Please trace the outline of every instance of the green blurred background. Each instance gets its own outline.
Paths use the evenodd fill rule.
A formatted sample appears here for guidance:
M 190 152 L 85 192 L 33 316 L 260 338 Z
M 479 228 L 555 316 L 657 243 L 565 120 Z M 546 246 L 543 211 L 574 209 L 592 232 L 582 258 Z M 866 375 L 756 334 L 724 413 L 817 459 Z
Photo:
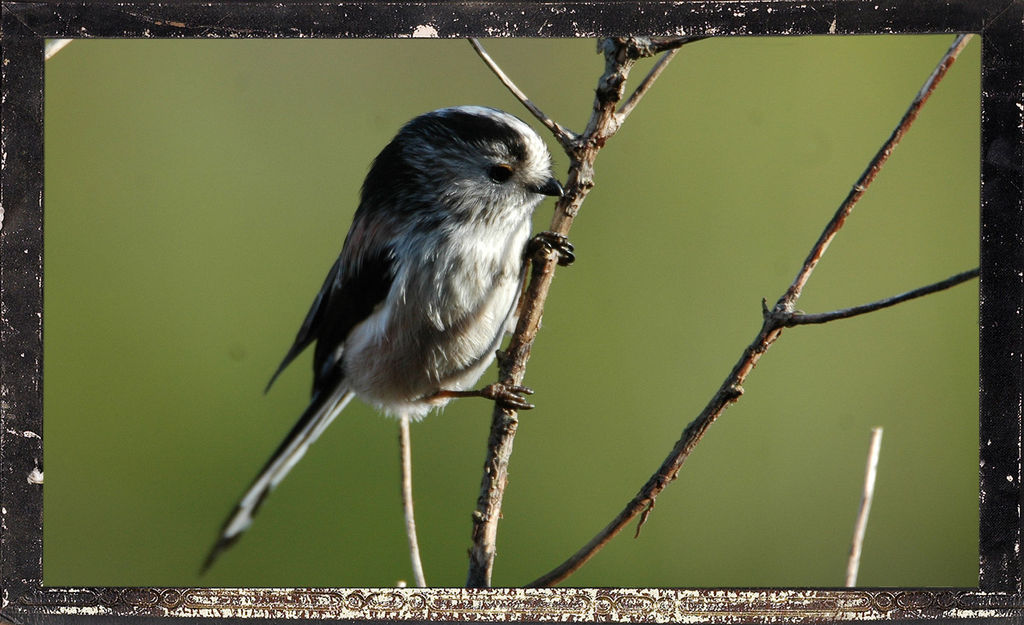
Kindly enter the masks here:
M 396 424 L 355 401 L 268 500 L 251 531 L 202 578 L 197 571 L 227 512 L 305 406 L 310 378 L 308 354 L 293 365 L 266 397 L 261 391 L 283 355 L 345 236 L 369 162 L 405 120 L 433 108 L 474 102 L 526 114 L 463 41 L 94 41 L 76 41 L 46 64 L 45 465 L 44 581 L 47 585 L 390 586 L 411 576 L 401 518 Z M 597 161 L 597 184 L 572 230 L 578 263 L 558 272 L 527 376 L 538 408 L 522 415 L 500 529 L 494 585 L 521 586 L 562 561 L 607 523 L 647 479 L 758 331 L 762 296 L 773 302 L 789 284 L 814 240 L 953 38 L 949 36 L 710 39 L 685 47 Z M 745 396 L 712 427 L 634 541 L 631 526 L 567 583 L 579 586 L 840 586 L 842 582 L 872 425 L 885 427 L 876 498 L 864 548 L 860 585 L 977 585 L 977 283 L 970 284 L 858 319 L 786 331 L 749 378 Z M 979 41 L 973 41 L 941 86 L 808 283 L 800 308 L 818 312 L 887 297 L 978 265 Z M 492 406 L 464 399 L 412 428 L 418 520 L 428 583 L 461 586 Z M 585 125 L 602 62 L 592 40 L 485 41 L 494 58 L 547 113 L 578 131 Z M 537 230 L 549 223 L 552 202 L 537 209 Z M 563 180 L 567 159 L 556 153 L 556 171 Z

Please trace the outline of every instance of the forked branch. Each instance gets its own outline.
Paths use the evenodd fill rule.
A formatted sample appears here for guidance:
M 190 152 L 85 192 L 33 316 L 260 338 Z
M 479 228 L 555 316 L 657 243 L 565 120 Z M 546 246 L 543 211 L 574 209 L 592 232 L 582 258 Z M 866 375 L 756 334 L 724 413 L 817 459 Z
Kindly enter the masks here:
M 954 275 L 947 279 L 894 296 L 873 302 L 856 306 L 823 313 L 810 314 L 794 312 L 783 322 L 786 327 L 825 323 L 836 320 L 849 318 L 887 308 L 906 301 L 944 290 L 979 276 L 980 269 L 976 268 Z
M 766 307 L 762 327 L 704 409 L 684 430 L 666 458 L 637 494 L 613 520 L 582 548 L 556 568 L 532 582 L 528 586 L 549 586 L 559 583 L 577 570 L 626 526 L 636 515 L 641 515 L 641 526 L 653 508 L 656 497 L 676 477 L 686 459 L 714 421 L 743 394 L 742 385 L 761 357 L 776 340 L 794 317 L 794 306 L 815 267 L 855 206 L 915 119 L 920 109 L 972 36 L 959 35 L 917 94 L 893 132 L 873 158 L 846 198 L 838 208 L 809 253 L 793 282 L 771 310 Z M 955 278 L 939 283 L 945 289 L 962 281 Z M 963 279 L 974 277 L 968 271 Z

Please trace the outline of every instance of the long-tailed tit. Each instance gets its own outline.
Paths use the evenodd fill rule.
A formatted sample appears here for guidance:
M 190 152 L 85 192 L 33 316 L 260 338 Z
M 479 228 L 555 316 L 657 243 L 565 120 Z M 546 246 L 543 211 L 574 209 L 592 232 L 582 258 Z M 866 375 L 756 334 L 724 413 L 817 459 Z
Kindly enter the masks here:
M 458 396 L 484 396 L 518 408 L 530 408 L 521 395 L 530 389 L 493 384 L 481 390 L 471 390 L 493 359 L 505 333 L 514 329 L 531 240 L 556 249 L 563 265 L 572 261 L 571 247 L 564 238 L 547 232 L 540 239 L 530 239 L 532 212 L 545 196 L 561 196 L 562 188 L 550 171 L 550 156 L 542 139 L 523 121 L 505 112 L 477 106 L 462 106 L 432 111 L 410 120 L 376 158 L 363 184 L 359 205 L 341 251 L 268 388 L 285 367 L 310 344 L 315 342 L 312 398 L 308 407 L 250 486 L 226 522 L 205 563 L 204 570 L 249 527 L 260 504 L 355 395 L 388 415 L 419 419 Z

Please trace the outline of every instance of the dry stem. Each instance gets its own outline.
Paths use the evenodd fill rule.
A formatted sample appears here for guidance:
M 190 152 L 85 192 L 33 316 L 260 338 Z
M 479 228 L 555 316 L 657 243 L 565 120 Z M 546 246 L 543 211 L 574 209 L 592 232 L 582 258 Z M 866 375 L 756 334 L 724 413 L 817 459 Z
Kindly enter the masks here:
M 785 327 L 791 327 L 799 325 L 820 324 L 840 319 L 844 319 L 872 312 L 910 300 L 943 290 L 979 276 L 980 268 L 976 268 L 971 270 L 959 273 L 944 280 L 897 295 L 870 303 L 823 313 L 806 314 L 802 313 L 793 313 L 784 322 Z
M 490 56 L 476 38 L 469 38 L 470 44 L 485 63 L 506 87 L 535 117 L 551 131 L 562 146 L 567 149 L 578 139 L 576 135 L 553 120 L 541 111 L 504 72 Z
M 854 587 L 856 584 L 865 533 L 874 493 L 883 428 L 877 427 L 872 429 L 872 434 L 866 466 L 864 484 L 847 566 L 845 583 L 846 587 Z
M 404 414 L 399 418 L 400 431 L 399 440 L 401 463 L 401 485 L 405 527 L 409 544 L 410 558 L 413 572 L 414 582 L 417 587 L 425 587 L 426 585 L 418 544 L 414 515 L 412 482 L 411 440 L 409 422 L 409 417 Z

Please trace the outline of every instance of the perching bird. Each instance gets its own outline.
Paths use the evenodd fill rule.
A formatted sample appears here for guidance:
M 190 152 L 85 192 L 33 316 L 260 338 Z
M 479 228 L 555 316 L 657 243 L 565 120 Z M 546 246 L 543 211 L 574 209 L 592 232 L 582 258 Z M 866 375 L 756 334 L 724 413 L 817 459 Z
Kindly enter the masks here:
M 572 248 L 564 237 L 547 232 L 530 239 L 532 212 L 545 196 L 560 196 L 563 188 L 551 174 L 550 156 L 542 139 L 519 118 L 493 108 L 462 106 L 428 112 L 409 121 L 375 159 L 362 186 L 360 202 L 341 251 L 282 362 L 266 387 L 308 346 L 315 342 L 311 403 L 237 504 L 203 566 L 203 571 L 248 528 L 259 505 L 355 395 L 388 415 L 419 419 L 458 396 L 483 396 L 520 408 L 532 407 L 519 395 L 530 389 L 493 384 L 481 390 L 471 390 L 493 359 L 505 333 L 514 329 L 531 240 L 558 251 L 562 265 L 572 261 Z

